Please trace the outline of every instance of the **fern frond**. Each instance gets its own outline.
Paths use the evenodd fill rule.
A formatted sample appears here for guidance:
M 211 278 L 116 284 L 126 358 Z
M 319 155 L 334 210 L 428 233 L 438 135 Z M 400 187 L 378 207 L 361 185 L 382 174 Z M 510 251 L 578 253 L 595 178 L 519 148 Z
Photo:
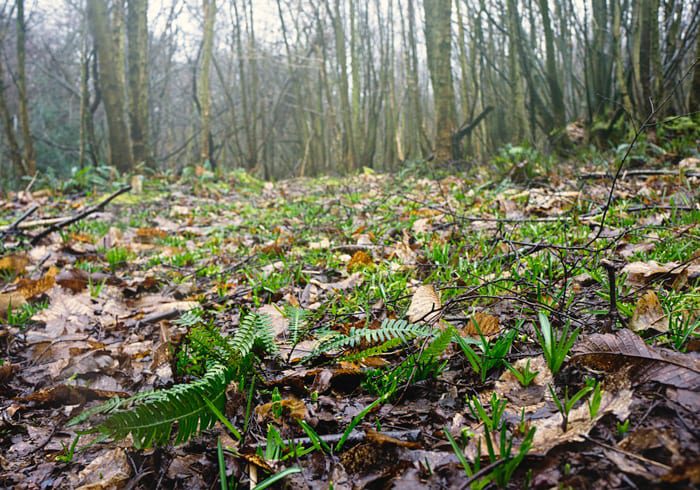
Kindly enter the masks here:
M 180 326 L 189 327 L 195 326 L 203 321 L 204 311 L 201 307 L 195 307 L 183 313 L 179 318 L 174 321 L 175 324 Z
M 255 333 L 254 344 L 263 350 L 264 352 L 273 354 L 278 351 L 278 347 L 275 341 L 275 333 L 272 326 L 272 319 L 268 314 L 262 313 L 253 313 L 250 315 L 254 316 Z
M 221 364 L 212 364 L 202 379 L 192 383 L 176 385 L 169 389 L 152 392 L 132 409 L 114 412 L 95 429 L 113 439 L 122 439 L 131 433 L 136 447 L 144 448 L 165 443 L 169 441 L 174 426 L 177 422 L 175 445 L 187 441 L 192 435 L 213 425 L 217 419 L 205 401 L 204 397 L 211 401 L 219 410 L 223 410 L 225 399 L 225 390 L 232 378 L 233 370 Z
M 451 343 L 455 333 L 453 328 L 447 328 L 439 333 L 423 351 L 420 357 L 420 361 L 431 362 L 439 358 Z
M 306 321 L 307 311 L 301 308 L 289 306 L 285 310 L 285 315 L 289 321 L 289 326 L 288 328 L 290 336 L 290 341 L 292 345 L 296 345 L 301 339 Z
M 377 356 L 385 353 L 390 350 L 403 344 L 404 343 L 403 339 L 396 337 L 385 342 L 377 346 L 371 347 L 360 352 L 347 355 L 342 358 L 342 360 L 350 362 L 365 359 L 365 358 Z
M 318 355 L 324 352 L 348 348 L 352 348 L 358 346 L 363 341 L 370 344 L 376 344 L 386 342 L 392 339 L 398 338 L 405 343 L 412 339 L 422 337 L 427 337 L 433 335 L 433 329 L 425 325 L 413 324 L 409 323 L 404 320 L 386 319 L 382 323 L 379 328 L 375 329 L 365 328 L 352 328 L 347 336 L 335 335 L 328 339 L 322 342 L 312 355 Z

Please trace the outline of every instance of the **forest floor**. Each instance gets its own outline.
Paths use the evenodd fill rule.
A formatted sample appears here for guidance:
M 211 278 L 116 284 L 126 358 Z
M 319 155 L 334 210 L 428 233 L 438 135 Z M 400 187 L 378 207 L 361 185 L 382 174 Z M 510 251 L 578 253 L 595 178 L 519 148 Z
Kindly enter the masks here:
M 276 474 L 279 488 L 481 488 L 488 486 L 547 488 L 682 488 L 700 484 L 700 223 L 698 158 L 679 163 L 650 162 L 643 170 L 664 169 L 660 175 L 622 173 L 612 193 L 607 168 L 560 165 L 555 174 L 519 182 L 517 172 L 501 183 L 459 176 L 376 175 L 368 172 L 346 179 L 328 178 L 262 183 L 239 173 L 215 180 L 206 172 L 179 181 L 149 180 L 67 227 L 61 221 L 42 238 L 38 219 L 75 217 L 106 198 L 110 192 L 20 192 L 0 201 L 0 343 L 0 488 L 249 488 Z M 35 205 L 38 209 L 15 227 L 8 227 Z M 132 399 L 127 397 L 153 389 L 160 391 Z

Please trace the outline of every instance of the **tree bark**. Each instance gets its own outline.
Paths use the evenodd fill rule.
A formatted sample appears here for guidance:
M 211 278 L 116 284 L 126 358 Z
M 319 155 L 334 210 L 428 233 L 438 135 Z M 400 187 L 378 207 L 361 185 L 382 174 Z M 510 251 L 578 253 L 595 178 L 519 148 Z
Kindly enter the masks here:
M 23 144 L 24 167 L 28 175 L 34 175 L 36 171 L 36 163 L 33 142 L 33 138 L 31 134 L 30 119 L 28 108 L 28 103 L 26 73 L 26 27 L 24 15 L 24 0 L 17 0 L 16 4 L 17 10 L 17 61 L 18 65 L 17 70 L 17 84 L 19 95 L 19 115 Z
M 128 0 L 127 25 L 128 53 L 129 111 L 130 132 L 133 157 L 136 164 L 144 163 L 149 167 L 153 168 L 154 164 L 150 149 L 149 118 L 149 85 L 148 62 L 148 41 L 147 20 L 148 0 Z
M 557 71 L 553 32 L 550 18 L 548 0 L 539 0 L 541 14 L 545 39 L 546 61 L 546 76 L 548 84 L 554 124 L 556 128 L 549 128 L 549 130 L 563 128 L 566 123 L 566 116 L 563 95 Z
M 99 64 L 99 83 L 106 112 L 109 136 L 110 165 L 114 166 L 121 172 L 129 172 L 133 167 L 133 162 L 126 120 L 124 99 L 125 89 L 115 57 L 115 46 L 105 0 L 87 0 L 87 12 L 92 34 L 96 44 Z
M 210 135 L 211 131 L 211 99 L 209 81 L 209 74 L 212 56 L 215 18 L 216 14 L 216 0 L 203 0 L 202 4 L 204 15 L 203 37 L 202 44 L 202 61 L 199 73 L 198 90 L 198 97 L 201 111 L 200 158 L 202 164 L 208 161 L 213 165 L 213 160 Z
M 697 37 L 696 46 L 695 63 L 693 77 L 691 84 L 689 107 L 690 112 L 696 112 L 700 111 L 700 33 L 698 33 Z
M 453 153 L 453 134 L 455 130 L 456 121 L 455 97 L 451 64 L 451 0 L 424 0 L 425 20 L 425 31 L 428 66 L 432 85 L 435 109 L 435 132 L 434 153 L 437 161 L 447 161 L 458 156 Z

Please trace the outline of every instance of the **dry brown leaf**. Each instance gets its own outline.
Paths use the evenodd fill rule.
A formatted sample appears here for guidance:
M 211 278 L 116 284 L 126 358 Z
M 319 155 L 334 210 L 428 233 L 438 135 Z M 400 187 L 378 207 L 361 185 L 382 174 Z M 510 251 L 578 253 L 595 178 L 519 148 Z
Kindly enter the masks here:
M 0 318 L 5 318 L 9 309 L 13 310 L 17 308 L 22 307 L 26 302 L 24 296 L 17 291 L 12 291 L 5 293 L 0 293 Z
M 638 300 L 632 319 L 629 325 L 630 329 L 636 332 L 650 330 L 654 330 L 661 333 L 666 333 L 669 329 L 669 318 L 664 312 L 657 295 L 654 291 L 649 291 Z
M 417 449 L 422 447 L 422 443 L 410 441 L 405 441 L 383 434 L 372 429 L 368 429 L 366 432 L 366 441 L 370 443 L 381 445 L 385 444 L 390 445 L 412 449 Z
M 613 334 L 594 334 L 587 337 L 578 344 L 571 359 L 591 367 L 609 372 L 627 369 L 633 371 L 632 383 L 636 385 L 652 381 L 685 389 L 700 390 L 700 362 L 688 355 L 648 346 L 640 337 L 628 329 L 623 329 Z M 632 374 L 629 370 L 628 375 Z
M 89 282 L 89 276 L 87 272 L 80 269 L 64 269 L 55 277 L 55 282 L 61 286 L 72 291 L 74 294 L 84 290 L 87 286 Z
M 43 294 L 50 290 L 54 285 L 56 276 L 59 270 L 55 267 L 51 267 L 43 277 L 36 280 L 25 278 L 19 280 L 16 285 L 17 287 L 17 291 L 26 299 L 30 299 Z
M 486 337 L 496 336 L 500 331 L 499 317 L 481 312 L 477 312 L 472 317 L 466 327 L 462 331 L 462 336 L 474 336 L 478 337 L 480 333 Z
M 76 483 L 80 485 L 76 490 L 103 490 L 120 488 L 124 486 L 124 482 L 130 478 L 131 474 L 131 466 L 128 461 L 125 451 L 121 448 L 116 448 L 102 454 L 90 462 L 78 475 L 79 480 Z
M 26 268 L 30 262 L 27 256 L 18 254 L 12 254 L 4 257 L 0 258 L 0 271 L 13 273 L 14 274 L 19 275 L 24 273 Z
M 422 321 L 428 323 L 434 323 L 439 319 L 442 307 L 440 297 L 432 285 L 422 285 L 416 289 L 411 301 L 407 314 L 410 323 L 414 323 Z
M 355 252 L 348 264 L 347 267 L 348 272 L 353 272 L 356 270 L 365 266 L 372 265 L 373 261 L 371 256 L 362 250 Z
M 262 421 L 269 418 L 276 419 L 272 412 L 276 407 L 280 407 L 282 411 L 282 417 L 288 416 L 290 418 L 297 420 L 303 420 L 307 415 L 307 411 L 306 406 L 302 400 L 289 398 L 278 401 L 280 402 L 269 402 L 259 406 L 255 410 L 259 420 Z
M 689 280 L 696 280 L 700 274 L 700 265 L 691 263 L 682 265 L 675 262 L 671 262 L 664 264 L 660 264 L 654 260 L 646 262 L 634 262 L 626 265 L 621 272 L 628 274 L 627 282 L 634 285 L 642 285 L 652 281 L 662 276 L 667 276 L 670 278 L 674 278 L 686 271 Z

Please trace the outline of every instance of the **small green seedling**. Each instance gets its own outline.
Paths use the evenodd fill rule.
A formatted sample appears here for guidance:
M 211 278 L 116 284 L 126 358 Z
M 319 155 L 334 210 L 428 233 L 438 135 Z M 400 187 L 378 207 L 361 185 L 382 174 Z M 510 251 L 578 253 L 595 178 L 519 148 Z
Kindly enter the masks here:
M 593 387 L 593 392 L 588 402 L 589 412 L 591 419 L 595 418 L 599 411 L 600 406 L 602 397 L 601 384 L 596 380 L 592 378 L 588 378 L 586 382 L 586 386 Z
M 520 385 L 524 387 L 528 387 L 537 376 L 539 373 L 539 371 L 530 371 L 530 359 L 528 359 L 522 371 L 521 371 L 516 368 L 511 364 L 506 361 L 505 364 L 508 370 L 513 374 L 520 384 Z
M 493 393 L 489 402 L 491 409 L 491 414 L 490 416 L 476 395 L 472 395 L 471 398 L 467 399 L 467 406 L 472 416 L 483 423 L 489 430 L 494 431 L 500 429 L 501 419 L 506 405 L 506 401 L 500 399 L 496 393 Z
M 61 443 L 63 447 L 63 454 L 58 455 L 55 459 L 60 462 L 67 463 L 72 463 L 80 437 L 80 434 L 77 434 L 71 442 L 70 446 L 66 446 L 65 444 Z
M 540 328 L 535 327 L 535 331 L 539 344 L 543 350 L 543 354 L 552 374 L 555 375 L 559 372 L 569 351 L 577 339 L 580 329 L 569 332 L 569 326 L 568 322 L 558 336 L 556 333 L 545 313 L 540 312 L 538 316 L 539 318 Z
M 115 247 L 108 249 L 105 253 L 105 259 L 108 263 L 112 272 L 115 272 L 118 268 L 126 263 L 129 257 L 129 253 L 127 249 L 123 247 Z
M 626 419 L 623 423 L 617 422 L 616 427 L 617 432 L 618 436 L 622 438 L 626 435 L 629 430 L 630 420 Z
M 477 326 L 480 338 L 478 341 L 471 341 L 459 335 L 455 335 L 454 338 L 459 345 L 466 357 L 475 372 L 479 374 L 482 382 L 485 382 L 488 375 L 492 370 L 502 366 L 505 362 L 505 357 L 510 351 L 510 349 L 517 333 L 517 329 L 513 329 L 508 332 L 494 341 L 489 341 L 480 331 Z M 477 353 L 475 349 L 471 347 L 470 343 L 475 344 L 480 348 L 481 353 Z
M 570 412 L 576 403 L 589 393 L 595 389 L 591 386 L 585 386 L 570 398 L 568 395 L 568 388 L 566 386 L 563 400 L 559 397 L 551 384 L 549 386 L 549 390 L 557 407 L 558 411 L 562 414 L 562 431 L 566 433 L 568 425 L 568 420 Z

